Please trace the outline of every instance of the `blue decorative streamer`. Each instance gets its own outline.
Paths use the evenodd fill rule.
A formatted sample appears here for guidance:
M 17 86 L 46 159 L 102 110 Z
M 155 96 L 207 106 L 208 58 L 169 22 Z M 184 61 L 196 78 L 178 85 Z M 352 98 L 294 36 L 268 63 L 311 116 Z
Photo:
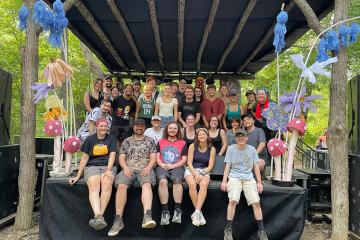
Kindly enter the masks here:
M 338 33 L 339 39 L 340 37 L 340 42 L 343 47 L 347 47 L 349 45 L 348 38 L 348 37 L 350 30 L 345 24 L 342 24 L 339 28 Z
M 327 60 L 328 58 L 329 60 L 329 55 L 327 53 L 328 46 L 328 42 L 326 38 L 322 38 L 319 43 L 318 46 L 318 53 L 316 59 L 318 62 L 322 62 Z
M 327 45 L 327 49 L 333 51 L 338 52 L 339 50 L 339 40 L 336 32 L 332 30 L 333 31 L 329 31 L 326 33 Z
M 27 22 L 26 24 L 29 15 L 30 15 L 29 11 L 25 4 L 23 5 L 22 6 L 19 11 L 18 17 L 19 19 L 19 23 L 18 28 L 22 30 L 26 29 Z
M 33 22 L 34 22 L 39 25 L 42 26 L 43 20 L 43 16 L 45 13 L 47 7 L 45 3 L 41 0 L 38 0 L 34 5 L 33 14 L 32 18 Z
M 285 40 L 286 28 L 285 24 L 286 24 L 288 19 L 288 15 L 285 11 L 281 11 L 277 16 L 277 23 L 274 29 L 274 39 L 273 44 L 275 47 L 275 52 L 278 53 L 285 47 Z
M 357 40 L 357 38 L 360 33 L 360 26 L 358 24 L 354 23 L 350 26 L 349 31 L 349 43 L 352 44 L 356 42 Z
M 45 31 L 49 31 L 54 21 L 54 16 L 53 12 L 50 8 L 46 7 L 46 9 L 43 15 L 42 22 L 41 26 L 42 26 Z
M 60 0 L 56 0 L 53 5 L 54 19 L 54 20 L 50 28 L 50 35 L 48 39 L 49 42 L 52 48 L 60 48 L 61 46 L 61 35 L 63 31 L 67 26 L 68 24 L 68 20 L 65 16 L 65 13 L 62 2 Z

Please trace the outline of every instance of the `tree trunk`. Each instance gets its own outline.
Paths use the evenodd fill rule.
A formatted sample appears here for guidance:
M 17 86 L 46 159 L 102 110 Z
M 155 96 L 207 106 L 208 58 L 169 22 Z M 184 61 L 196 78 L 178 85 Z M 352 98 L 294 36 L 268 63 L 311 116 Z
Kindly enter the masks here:
M 330 109 L 328 131 L 329 129 L 329 155 L 331 166 L 331 180 L 332 214 L 333 218 L 332 225 L 332 239 L 337 240 L 347 239 L 348 237 L 349 200 L 348 195 L 349 178 L 348 155 L 347 128 L 346 113 L 346 93 L 347 75 L 346 50 L 341 47 L 337 56 L 339 61 L 332 66 L 332 76 L 330 88 Z M 347 14 L 350 0 L 335 0 L 335 23 L 347 18 Z
M 35 177 L 35 140 L 35 106 L 33 102 L 33 95 L 30 87 L 34 84 L 38 77 L 38 59 L 39 35 L 36 31 L 36 25 L 28 19 L 26 31 L 26 42 L 23 61 L 23 76 L 22 83 L 21 106 L 21 125 L 20 148 L 20 164 L 18 185 L 19 189 L 19 202 L 16 215 L 15 224 L 16 229 L 25 230 L 30 228 L 31 224 L 34 201 Z M 32 9 L 36 0 L 26 0 L 25 3 L 31 9 Z
M 89 66 L 92 77 L 93 78 L 101 78 L 101 80 L 104 76 L 103 72 L 102 72 L 101 68 L 94 58 L 92 54 L 93 54 L 87 46 L 81 42 L 80 41 L 80 45 L 83 51 L 83 52 L 85 59 Z

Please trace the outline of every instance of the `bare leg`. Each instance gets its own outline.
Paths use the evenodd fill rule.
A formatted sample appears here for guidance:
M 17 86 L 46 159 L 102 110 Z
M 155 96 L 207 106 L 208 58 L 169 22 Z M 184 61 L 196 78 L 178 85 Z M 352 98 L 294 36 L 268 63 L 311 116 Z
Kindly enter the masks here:
M 174 184 L 173 185 L 173 194 L 174 202 L 177 203 L 181 203 L 182 201 L 183 192 L 183 188 L 182 184 L 178 183 Z
M 236 206 L 238 203 L 235 201 L 229 201 L 228 207 L 227 210 L 227 220 L 233 220 L 235 214 Z
M 112 192 L 112 188 L 114 180 L 113 178 L 107 177 L 101 177 L 101 186 L 100 205 L 100 214 L 102 217 L 104 213 L 109 202 Z
M 167 204 L 168 202 L 169 195 L 168 190 L 168 181 L 165 179 L 161 179 L 159 183 L 158 192 L 161 204 Z
M 147 210 L 151 210 L 152 206 L 153 194 L 152 190 L 151 183 L 144 183 L 142 186 L 142 193 L 141 198 L 144 210 L 145 213 Z
M 88 179 L 87 183 L 89 191 L 89 199 L 92 209 L 94 213 L 94 216 L 100 215 L 101 214 L 100 207 L 100 195 L 99 197 L 100 191 L 100 184 L 101 180 L 100 179 L 101 177 L 97 175 L 98 176 L 92 176 Z
M 259 159 L 258 164 L 260 171 L 264 171 L 266 164 L 265 160 L 261 159 Z
M 118 215 L 122 217 L 123 215 L 124 208 L 126 204 L 127 198 L 127 190 L 128 186 L 124 184 L 119 184 L 117 189 L 116 196 L 116 202 L 115 200 L 116 206 L 116 215 Z
M 256 220 L 263 220 L 262 210 L 259 203 L 254 203 L 252 204 L 254 215 Z
M 197 198 L 198 200 L 198 195 L 196 187 L 197 185 L 196 183 L 193 175 L 188 175 L 190 176 L 185 177 L 185 179 L 188 185 L 189 189 L 189 194 L 194 207 L 195 208 L 196 208 Z
M 204 176 L 201 181 L 199 185 L 200 185 L 200 189 L 198 195 L 197 201 L 196 203 L 196 207 L 194 207 L 198 210 L 202 210 L 201 209 L 206 198 L 207 193 L 207 189 L 210 181 L 210 177 L 206 176 Z

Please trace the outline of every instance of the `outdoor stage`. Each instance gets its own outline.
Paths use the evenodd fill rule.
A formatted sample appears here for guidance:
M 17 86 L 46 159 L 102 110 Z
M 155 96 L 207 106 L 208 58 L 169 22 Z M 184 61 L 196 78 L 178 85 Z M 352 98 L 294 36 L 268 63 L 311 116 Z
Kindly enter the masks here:
M 203 212 L 207 222 L 206 226 L 196 227 L 191 224 L 190 215 L 194 211 L 186 188 L 184 191 L 182 224 L 176 224 L 172 223 L 168 226 L 160 226 L 160 205 L 156 188 L 154 189 L 153 216 L 158 225 L 155 229 L 141 229 L 143 211 L 140 199 L 140 187 L 132 187 L 128 192 L 128 199 L 124 215 L 125 228 L 121 231 L 117 237 L 107 237 L 107 232 L 112 224 L 114 212 L 114 204 L 115 188 L 104 218 L 109 226 L 101 231 L 96 231 L 88 226 L 89 219 L 93 217 L 88 198 L 87 187 L 83 179 L 72 187 L 67 183 L 67 179 L 57 179 L 51 178 L 47 180 L 43 205 L 41 209 L 40 232 L 40 239 L 65 239 L 69 240 L 74 239 L 140 239 L 222 239 L 225 224 L 228 199 L 226 194 L 220 191 L 220 181 L 214 181 L 209 185 L 208 195 L 203 208 Z M 266 183 L 264 192 L 261 196 L 261 201 L 264 217 L 264 223 L 269 239 L 282 240 L 292 240 L 299 239 L 302 233 L 306 216 L 306 205 L 307 193 L 303 188 L 296 186 L 292 188 L 281 188 Z M 234 239 L 250 239 L 253 234 L 257 232 L 257 226 L 251 208 L 246 206 L 246 202 L 242 195 L 242 199 L 237 209 L 234 224 Z M 172 203 L 169 208 L 172 209 Z

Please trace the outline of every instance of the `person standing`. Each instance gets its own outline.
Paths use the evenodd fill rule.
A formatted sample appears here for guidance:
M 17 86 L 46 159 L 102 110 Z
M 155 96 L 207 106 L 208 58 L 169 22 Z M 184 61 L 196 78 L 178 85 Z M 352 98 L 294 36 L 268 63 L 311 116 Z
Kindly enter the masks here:
M 184 93 L 179 91 L 179 84 L 175 82 L 172 82 L 171 85 L 172 97 L 177 99 L 179 105 L 183 102 L 185 97 L 184 98 Z
M 96 127 L 95 125 L 97 120 L 101 118 L 105 118 L 107 121 L 108 125 L 108 129 L 109 131 L 111 126 L 112 120 L 112 118 L 109 113 L 111 108 L 111 104 L 108 99 L 103 99 L 101 103 L 100 107 L 95 107 L 91 112 L 86 118 L 85 121 L 78 131 L 77 136 L 84 142 L 85 140 L 88 136 L 96 133 Z
M 167 123 L 173 121 L 177 121 L 178 109 L 178 103 L 177 99 L 172 97 L 171 87 L 172 85 L 171 83 L 167 83 L 164 87 L 164 92 L 163 96 L 159 96 L 156 101 L 155 110 L 155 115 L 160 115 L 162 120 L 162 128 L 164 128 Z
M 105 228 L 107 224 L 103 216 L 111 196 L 112 191 L 112 187 L 117 168 L 114 166 L 116 150 L 116 142 L 115 138 L 107 133 L 108 127 L 107 119 L 103 118 L 99 118 L 96 123 L 97 133 L 86 138 L 81 150 L 83 153 L 82 157 L 80 161 L 79 168 L 76 177 L 69 178 L 69 184 L 74 185 L 80 178 L 84 171 L 84 178 L 89 190 L 89 201 L 95 217 L 89 221 L 89 225 L 95 229 L 98 230 Z
M 142 228 L 153 228 L 156 226 L 156 222 L 152 218 L 152 204 L 153 196 L 152 187 L 156 181 L 153 169 L 156 163 L 156 154 L 157 152 L 154 140 L 144 135 L 145 127 L 145 121 L 142 119 L 136 119 L 134 122 L 133 129 L 134 135 L 124 140 L 119 151 L 119 161 L 122 171 L 116 176 L 115 185 L 117 189 L 116 196 L 116 214 L 112 228 L 108 231 L 108 236 L 116 236 L 124 226 L 123 217 L 124 210 L 127 199 L 127 189 L 136 181 L 140 183 L 142 190 L 141 199 L 143 206 L 144 214 L 142 224 Z
M 163 128 L 161 128 L 161 117 L 157 115 L 153 115 L 151 119 L 152 128 L 147 128 L 144 133 L 144 135 L 149 137 L 153 139 L 155 141 L 156 145 L 161 138 L 162 138 L 163 134 Z
M 198 87 L 195 87 L 195 101 L 199 102 L 201 105 L 203 98 L 203 93 L 202 88 Z
M 103 93 L 104 99 L 106 99 L 110 100 L 112 93 L 111 95 L 113 84 L 113 78 L 112 80 L 111 76 L 107 76 L 106 78 L 105 76 L 104 84 Z
M 235 90 L 231 90 L 228 104 L 226 105 L 226 109 L 224 117 L 221 119 L 223 120 L 222 122 L 224 130 L 227 131 L 230 127 L 231 129 L 231 120 L 234 118 L 238 118 L 239 120 L 244 112 L 237 96 L 237 91 Z
M 158 192 L 162 208 L 160 225 L 170 225 L 170 213 L 168 207 L 169 192 L 168 187 L 168 180 L 172 181 L 173 196 L 175 204 L 175 208 L 172 220 L 175 223 L 181 223 L 182 212 L 181 207 L 183 192 L 183 185 L 182 185 L 184 174 L 184 165 L 186 164 L 187 156 L 187 149 L 185 141 L 181 140 L 182 136 L 178 122 L 173 121 L 166 124 L 163 138 L 159 140 L 157 147 L 157 162 L 156 175 L 159 182 Z
M 251 115 L 253 111 L 252 110 L 254 106 L 256 103 L 256 95 L 254 91 L 252 90 L 248 90 L 245 95 L 247 99 L 247 103 L 243 105 L 244 113 L 243 113 L 244 115 L 246 111 L 246 115 L 247 114 L 251 113 Z
M 153 96 L 152 98 L 152 93 L 151 86 L 149 85 L 145 85 L 144 88 L 144 92 L 143 97 L 138 99 L 136 106 L 136 110 L 135 119 L 141 118 L 144 119 L 144 120 L 146 124 L 146 128 L 150 128 L 152 127 L 151 122 L 151 118 L 154 114 L 155 102 Z
M 257 101 L 254 105 L 252 111 L 253 109 L 253 114 L 256 118 L 256 121 L 261 124 L 261 128 L 264 130 L 267 142 L 276 136 L 277 131 L 270 130 L 267 126 L 266 121 L 266 117 L 265 119 L 262 115 L 262 111 L 267 108 L 269 107 L 269 103 L 274 101 L 269 99 L 269 93 L 267 89 L 265 88 L 259 88 L 257 92 Z
M 132 97 L 133 89 L 132 84 L 126 84 L 124 87 L 124 91 L 123 95 L 121 95 L 115 98 L 112 103 L 113 113 L 113 122 L 110 130 L 111 134 L 115 137 L 120 145 L 123 140 L 128 137 L 131 136 L 130 119 L 133 119 L 135 114 L 136 108 L 136 104 Z
M 232 225 L 235 213 L 236 207 L 239 202 L 242 190 L 249 206 L 252 206 L 254 215 L 258 226 L 258 236 L 260 240 L 268 240 L 263 224 L 263 217 L 260 202 L 259 192 L 261 194 L 263 190 L 263 184 L 262 184 L 260 172 L 258 164 L 258 156 L 255 148 L 247 144 L 247 133 L 244 129 L 239 129 L 235 136 L 236 136 L 236 144 L 230 146 L 227 151 L 225 159 L 226 166 L 224 171 L 223 180 L 221 186 L 221 190 L 228 193 L 229 201 L 227 211 L 227 217 L 226 226 L 224 232 L 224 240 L 233 240 L 232 231 Z M 256 180 L 254 179 L 253 172 L 255 172 Z
M 224 102 L 221 98 L 217 98 L 215 94 L 216 94 L 216 89 L 215 85 L 209 85 L 207 88 L 208 94 L 203 100 L 201 106 L 202 116 L 203 122 L 206 128 L 209 128 L 209 124 L 211 116 L 216 116 L 221 123 L 221 121 L 223 116 L 225 112 Z
M 87 114 L 88 114 L 96 107 L 100 107 L 100 104 L 101 102 L 104 98 L 102 94 L 103 83 L 102 79 L 98 78 L 93 81 L 93 89 L 90 91 L 92 92 L 88 91 L 84 94 L 84 103 L 86 110 Z
M 195 117 L 191 114 L 187 116 L 186 121 L 186 127 L 182 129 L 183 133 L 183 139 L 186 143 L 187 147 L 188 147 L 194 142 L 195 138 Z
M 181 103 L 180 103 L 178 112 L 178 122 L 182 124 L 183 128 L 186 128 L 186 119 L 188 115 L 192 115 L 195 116 L 195 124 L 196 126 L 199 122 L 201 117 L 201 110 L 200 103 L 194 100 L 194 90 L 192 86 L 186 86 L 185 89 L 185 100 Z
M 228 87 L 224 84 L 220 86 L 219 93 L 220 98 L 222 99 L 225 105 L 227 105 L 229 102 L 229 91 Z
M 187 83 L 185 79 L 184 78 L 180 78 L 182 79 L 179 79 L 179 92 L 183 94 L 185 93 L 185 89 L 187 85 Z
M 184 176 L 187 183 L 189 187 L 189 194 L 195 210 L 191 216 L 192 224 L 196 226 L 205 225 L 206 221 L 201 210 L 207 194 L 207 190 L 210 180 L 210 173 L 214 167 L 216 150 L 212 146 L 208 131 L 208 130 L 204 128 L 200 128 L 196 130 L 196 135 L 194 143 L 190 145 L 188 152 L 187 166 L 185 170 Z M 197 192 L 197 184 L 201 188 Z
M 134 90 L 133 92 L 133 96 L 135 101 L 139 101 L 138 100 L 141 94 L 141 84 L 139 80 L 134 80 L 132 84 Z

